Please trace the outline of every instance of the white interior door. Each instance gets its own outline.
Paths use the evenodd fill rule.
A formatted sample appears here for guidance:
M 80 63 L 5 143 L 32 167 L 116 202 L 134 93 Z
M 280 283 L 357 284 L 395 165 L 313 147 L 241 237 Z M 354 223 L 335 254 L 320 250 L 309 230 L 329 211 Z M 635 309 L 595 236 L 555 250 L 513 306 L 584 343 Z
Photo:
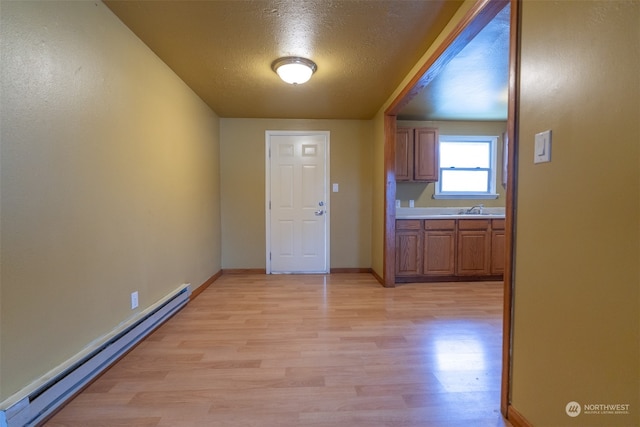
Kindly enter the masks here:
M 267 131 L 267 180 L 267 273 L 329 273 L 329 223 L 328 170 L 329 132 L 290 132 Z

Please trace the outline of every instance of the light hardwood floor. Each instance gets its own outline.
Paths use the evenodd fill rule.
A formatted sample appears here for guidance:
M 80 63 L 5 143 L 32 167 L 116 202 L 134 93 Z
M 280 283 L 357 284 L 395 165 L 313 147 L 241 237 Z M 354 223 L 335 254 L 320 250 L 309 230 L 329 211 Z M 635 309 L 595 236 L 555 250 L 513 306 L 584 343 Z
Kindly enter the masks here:
M 240 275 L 222 275 L 221 277 L 48 421 L 47 426 L 367 426 L 492 427 L 509 425 L 499 414 L 500 393 L 502 282 L 404 284 L 392 289 L 382 288 L 370 274 L 296 275 Z

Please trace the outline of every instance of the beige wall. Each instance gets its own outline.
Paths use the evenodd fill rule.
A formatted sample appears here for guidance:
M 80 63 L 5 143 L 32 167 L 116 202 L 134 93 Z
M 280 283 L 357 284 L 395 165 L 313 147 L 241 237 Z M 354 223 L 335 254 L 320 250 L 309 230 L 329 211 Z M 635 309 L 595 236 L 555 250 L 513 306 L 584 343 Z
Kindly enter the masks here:
M 1 21 L 1 68 L 2 82 L 0 150 L 2 216 L 1 221 L 1 401 L 33 382 L 186 282 L 198 286 L 221 268 L 217 116 L 100 2 L 3 2 Z M 140 308 L 130 310 L 130 292 L 139 291 Z
M 498 136 L 496 151 L 496 193 L 500 196 L 496 199 L 471 200 L 447 199 L 433 199 L 436 183 L 411 183 L 401 182 L 397 183 L 396 199 L 401 201 L 403 207 L 409 207 L 409 200 L 415 200 L 415 207 L 466 207 L 481 203 L 488 207 L 505 207 L 506 190 L 502 185 L 503 135 L 506 130 L 506 122 L 480 121 L 473 122 L 465 121 L 399 121 L 396 125 L 400 128 L 430 127 L 439 129 L 439 135 L 449 135 Z
M 534 426 L 640 426 L 640 339 L 639 296 L 640 278 L 640 2 L 596 1 L 524 1 L 522 13 L 522 60 L 520 112 L 515 283 L 515 311 L 513 361 L 513 404 Z M 630 404 L 631 415 L 581 415 L 570 419 L 565 412 L 565 405 L 572 400 L 582 404 Z M 533 165 L 534 134 L 548 129 L 553 131 L 552 162 Z
M 221 176 L 223 269 L 264 269 L 266 265 L 265 246 L 265 130 L 330 130 L 330 182 L 339 184 L 339 192 L 330 194 L 330 222 L 331 268 L 370 268 L 371 262 L 371 172 L 372 122 L 356 120 L 290 120 L 268 119 L 221 119 Z

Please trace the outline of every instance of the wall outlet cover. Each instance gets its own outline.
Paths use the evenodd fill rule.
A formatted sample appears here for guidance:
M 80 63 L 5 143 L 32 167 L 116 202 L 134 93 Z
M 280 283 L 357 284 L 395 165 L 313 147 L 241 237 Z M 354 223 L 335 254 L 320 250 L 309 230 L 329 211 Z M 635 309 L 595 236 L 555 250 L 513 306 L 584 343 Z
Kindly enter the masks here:
M 138 297 L 138 291 L 134 291 L 136 292 L 131 293 L 131 309 L 133 309 L 137 308 L 139 304 Z

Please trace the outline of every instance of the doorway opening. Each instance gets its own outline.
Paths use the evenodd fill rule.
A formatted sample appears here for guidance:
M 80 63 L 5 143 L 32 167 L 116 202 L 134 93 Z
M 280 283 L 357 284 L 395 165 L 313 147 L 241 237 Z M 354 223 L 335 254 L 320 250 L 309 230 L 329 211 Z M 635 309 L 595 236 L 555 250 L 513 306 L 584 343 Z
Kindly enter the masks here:
M 506 7 L 510 6 L 509 17 L 508 90 L 507 123 L 505 139 L 508 143 L 506 164 L 505 249 L 505 259 L 503 309 L 503 334 L 501 396 L 500 408 L 503 415 L 507 418 L 510 400 L 510 365 L 512 309 L 513 257 L 515 220 L 515 204 L 516 188 L 515 184 L 517 145 L 516 135 L 517 117 L 517 62 L 519 5 L 517 0 L 504 0 L 488 1 L 478 0 L 461 21 L 428 59 L 413 78 L 386 110 L 384 120 L 385 141 L 384 156 L 385 184 L 384 215 L 384 249 L 383 284 L 386 288 L 395 286 L 395 259 L 396 255 L 395 236 L 396 232 L 395 223 L 396 179 L 395 173 L 396 119 L 401 110 L 427 86 L 450 61 L 456 57 L 479 32 L 483 29 Z

